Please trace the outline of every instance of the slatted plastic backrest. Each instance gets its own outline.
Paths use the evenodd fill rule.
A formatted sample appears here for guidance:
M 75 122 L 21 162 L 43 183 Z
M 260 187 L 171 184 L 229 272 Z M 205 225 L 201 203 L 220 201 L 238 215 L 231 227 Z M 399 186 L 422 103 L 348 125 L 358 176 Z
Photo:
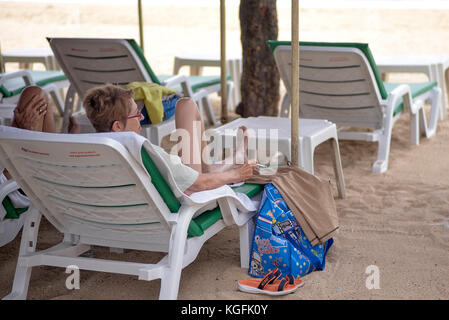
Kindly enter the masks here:
M 300 46 L 300 117 L 316 119 L 326 119 L 341 126 L 351 126 L 365 128 L 381 128 L 383 111 L 380 103 L 382 99 L 372 70 L 364 54 L 357 48 Z M 291 96 L 291 45 L 278 45 L 273 52 L 283 81 L 287 87 L 287 91 Z
M 53 38 L 48 40 L 58 62 L 71 83 L 75 87 L 76 91 L 80 96 L 84 96 L 85 92 L 90 88 L 108 83 L 120 85 L 124 85 L 134 81 L 140 81 L 153 82 L 150 74 L 130 41 L 119 39 L 93 39 L 71 38 Z
M 170 214 L 168 209 L 160 197 L 143 168 L 136 164 L 121 144 L 111 139 L 99 138 L 98 143 L 82 143 L 78 141 L 71 141 L 67 136 L 64 141 L 42 141 L 27 139 L 21 140 L 19 135 L 14 139 L 3 140 L 3 135 L 0 139 L 0 151 L 3 163 L 11 170 L 13 175 L 36 206 L 61 232 L 66 232 L 88 237 L 101 238 L 110 238 L 109 232 L 125 232 L 130 238 L 133 231 L 140 233 L 144 237 L 152 233 L 167 233 L 168 227 L 163 215 Z

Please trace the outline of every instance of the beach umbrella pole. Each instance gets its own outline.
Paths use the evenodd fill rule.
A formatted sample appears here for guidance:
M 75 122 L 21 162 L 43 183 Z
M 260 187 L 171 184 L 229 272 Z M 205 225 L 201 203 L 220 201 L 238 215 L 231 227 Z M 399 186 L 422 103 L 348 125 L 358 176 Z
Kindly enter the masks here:
M 138 0 L 138 13 L 139 27 L 140 45 L 141 48 L 144 53 L 144 43 L 143 26 L 142 9 L 142 5 L 141 0 Z
M 291 59 L 292 71 L 292 77 L 291 81 L 292 85 L 291 96 L 291 161 L 293 165 L 298 166 L 299 162 L 298 156 L 299 128 L 299 58 L 299 0 L 292 0 L 292 24 L 291 28 L 292 38 L 292 55 Z
M 225 4 L 225 0 L 220 0 L 220 45 L 221 53 L 220 51 L 221 69 L 221 122 L 226 123 L 228 118 L 227 101 L 226 73 L 226 27 Z

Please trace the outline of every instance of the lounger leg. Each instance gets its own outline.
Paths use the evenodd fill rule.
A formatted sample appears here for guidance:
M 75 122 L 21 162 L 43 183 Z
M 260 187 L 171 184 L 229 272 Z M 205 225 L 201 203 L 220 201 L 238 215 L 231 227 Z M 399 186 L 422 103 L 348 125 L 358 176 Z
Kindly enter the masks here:
M 254 230 L 254 221 L 252 217 L 251 219 L 249 219 L 247 223 L 240 227 L 239 226 L 240 246 L 240 256 L 241 268 L 248 268 L 249 266 L 250 253 L 252 241 L 252 237 Z
M 418 111 L 421 113 L 420 117 L 420 128 L 421 134 L 428 138 L 432 137 L 436 134 L 437 124 L 440 112 L 441 94 L 441 88 L 433 88 L 431 94 L 431 107 L 429 120 L 429 124 L 427 125 L 426 117 L 424 108 L 422 108 Z
M 236 73 L 236 69 L 235 65 L 236 61 L 232 59 L 229 59 L 227 63 L 227 73 L 229 73 L 231 77 L 231 79 L 235 86 L 237 86 L 237 81 L 236 77 L 237 77 Z M 231 90 L 232 91 L 230 95 L 231 96 L 230 101 L 231 99 L 230 104 L 228 100 L 228 105 L 232 108 L 228 108 L 229 111 L 234 111 L 237 104 L 237 100 L 236 89 L 234 86 Z
M 334 170 L 335 177 L 337 184 L 338 195 L 341 199 L 345 198 L 345 188 L 344 177 L 342 168 L 341 159 L 338 142 L 336 138 L 330 138 L 329 141 L 331 145 L 332 151 L 332 159 Z M 305 170 L 312 174 L 314 173 L 314 153 L 315 145 L 313 145 L 311 140 L 307 137 L 304 137 L 302 143 L 300 155 L 301 163 Z M 337 136 L 336 130 L 335 132 L 335 137 Z
M 63 116 L 63 121 L 61 133 L 67 133 L 68 131 L 69 121 L 70 117 L 72 114 L 74 109 L 75 99 L 76 92 L 74 87 L 70 86 L 67 92 L 66 96 L 64 109 Z
M 431 108 L 430 112 L 429 123 L 427 123 L 426 113 L 424 107 L 424 102 L 420 99 L 414 102 L 417 107 L 416 118 L 415 120 L 416 130 L 417 131 L 414 135 L 418 135 L 418 140 L 420 135 L 429 138 L 435 135 L 437 126 L 438 119 L 440 115 L 441 92 L 441 88 L 434 88 L 430 93 L 430 98 L 428 99 L 431 103 Z
M 36 208 L 32 208 L 24 224 L 24 228 L 22 234 L 20 249 L 12 290 L 10 294 L 3 298 L 5 300 L 22 300 L 26 299 L 31 275 L 32 267 L 27 266 L 22 257 L 28 254 L 35 252 L 39 226 L 41 218 L 41 215 Z
M 172 265 L 172 267 L 167 268 L 161 278 L 161 286 L 159 296 L 159 300 L 176 300 L 178 295 L 180 281 L 182 269 L 182 253 L 179 260 L 179 253 L 177 258 L 171 257 L 181 261 L 176 265 Z
M 378 154 L 376 162 L 373 164 L 372 171 L 375 173 L 384 173 L 388 168 L 389 155 L 390 149 L 393 121 L 392 111 L 386 113 L 384 124 L 384 128 L 379 138 L 378 145 Z
M 280 117 L 289 117 L 290 111 L 290 106 L 291 102 L 288 93 L 285 93 L 285 94 L 282 101 L 280 113 Z
M 187 238 L 187 231 L 193 212 L 182 212 L 182 218 L 179 219 L 177 224 L 173 228 L 170 241 L 169 256 L 168 254 L 169 263 L 162 275 L 161 280 L 161 287 L 159 297 L 160 300 L 173 300 L 177 299 L 181 274 L 183 266 L 183 260 Z M 181 212 L 177 214 L 181 214 Z
M 236 106 L 240 103 L 241 98 L 240 97 L 240 90 L 241 82 L 240 84 L 241 73 L 240 69 L 241 70 L 240 66 L 241 60 L 239 59 L 233 59 L 232 61 L 231 59 L 232 68 L 231 70 L 232 74 L 231 74 L 233 85 L 233 102 L 231 111 L 235 111 Z
M 234 97 L 233 99 L 234 93 L 233 94 L 234 87 L 234 83 L 231 81 L 227 81 L 227 96 L 226 107 L 228 111 L 228 112 L 234 109 L 233 106 L 235 107 L 235 105 L 233 101 Z
M 213 125 L 217 125 L 221 123 L 216 120 L 212 107 L 212 106 L 208 97 L 209 96 L 206 96 L 202 98 L 202 101 L 203 105 L 201 109 L 204 109 L 205 107 L 206 115 L 209 119 L 209 123 Z M 200 110 L 200 113 L 202 117 L 203 124 L 204 126 L 204 119 L 203 110 Z
M 307 171 L 311 174 L 314 174 L 314 147 L 310 138 L 311 137 L 304 137 L 301 145 L 299 145 L 298 151 L 299 153 L 298 158 L 300 162 L 299 165 L 301 166 Z
M 62 99 L 60 93 L 56 87 L 55 86 L 53 90 L 52 88 L 49 92 L 53 100 L 54 101 L 60 115 L 62 116 L 64 114 L 63 107 L 64 109 L 64 104 Z
M 444 89 L 444 77 L 443 72 L 444 74 L 443 65 L 439 63 L 437 64 L 432 65 L 432 68 L 434 76 L 434 80 L 430 80 L 432 81 L 436 81 L 438 85 L 440 88 Z M 440 106 L 438 113 L 439 111 L 439 119 L 444 121 L 445 117 L 445 113 L 443 109 L 443 108 L 445 104 L 445 100 L 444 93 L 439 97 L 440 101 L 439 107 Z
M 415 113 L 410 113 L 410 133 L 411 145 L 419 145 L 420 133 L 420 127 L 419 122 L 420 114 L 419 114 L 421 109 L 422 111 L 424 106 L 423 101 L 419 100 L 414 102 L 416 107 L 417 107 L 417 112 Z
M 444 119 L 446 119 L 447 115 L 447 105 L 449 102 L 449 69 L 448 67 L 445 71 L 443 68 L 443 83 L 446 85 L 441 89 L 445 91 L 443 95 L 444 95 L 445 99 L 444 98 L 443 103 L 442 110 L 443 108 Z
M 338 141 L 334 138 L 331 138 L 329 141 L 331 145 L 332 151 L 332 160 L 334 168 L 335 178 L 336 178 L 338 194 L 340 199 L 344 199 L 345 197 L 345 185 L 343 172 L 339 147 Z

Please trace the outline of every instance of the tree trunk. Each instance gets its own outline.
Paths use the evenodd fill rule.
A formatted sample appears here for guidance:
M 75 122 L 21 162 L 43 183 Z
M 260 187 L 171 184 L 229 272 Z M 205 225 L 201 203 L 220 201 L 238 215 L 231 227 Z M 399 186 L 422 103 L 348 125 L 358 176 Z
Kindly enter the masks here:
M 267 44 L 267 40 L 277 40 L 278 32 L 276 1 L 270 0 L 241 0 L 240 5 L 240 18 L 243 65 L 241 86 L 242 100 L 240 104 L 236 107 L 236 112 L 243 117 L 257 116 L 261 115 L 278 116 L 279 89 L 279 83 L 280 79 L 278 70 L 273 56 Z

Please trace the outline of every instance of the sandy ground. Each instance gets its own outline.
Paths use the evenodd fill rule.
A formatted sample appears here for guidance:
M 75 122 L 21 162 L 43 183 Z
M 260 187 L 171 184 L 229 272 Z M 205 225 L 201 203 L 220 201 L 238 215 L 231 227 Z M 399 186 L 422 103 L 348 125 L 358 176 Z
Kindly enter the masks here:
M 372 143 L 340 141 L 340 148 L 346 185 L 347 198 L 336 201 L 341 227 L 327 258 L 326 270 L 304 276 L 305 285 L 295 293 L 278 299 L 449 299 L 449 120 L 439 122 L 437 135 L 429 140 L 422 137 L 419 146 L 409 146 L 409 119 L 407 115 L 398 121 L 393 129 L 389 169 L 385 174 L 373 174 L 370 167 L 376 158 L 377 145 Z M 301 11 L 301 40 L 369 42 L 374 53 L 449 53 L 449 42 L 445 41 L 449 24 L 449 11 L 308 9 Z M 0 40 L 3 51 L 25 47 L 46 47 L 45 36 L 73 36 L 138 38 L 135 6 L 91 6 L 9 3 L 2 3 L 0 15 Z M 173 8 L 144 6 L 146 56 L 159 74 L 172 72 L 174 55 L 191 52 L 218 52 L 219 41 L 218 10 L 209 8 Z M 197 259 L 183 270 L 178 299 L 266 299 L 266 297 L 237 292 L 236 280 L 248 278 L 247 270 L 239 268 L 239 241 L 237 227 L 228 227 L 205 244 Z M 145 282 L 131 276 L 82 271 L 80 290 L 67 290 L 65 284 L 67 275 L 62 268 L 38 267 L 33 269 L 28 299 L 157 299 L 161 281 Z M 0 249 L 0 296 L 6 295 L 11 289 L 20 242 L 18 238 Z M 110 253 L 106 248 L 95 248 L 95 257 L 135 261 L 154 262 L 161 258 L 160 254 L 137 251 L 127 251 L 123 254 Z M 315 159 L 316 176 L 333 178 L 329 145 L 325 144 L 318 147 Z M 239 51 L 238 8 L 229 8 L 227 14 L 229 51 Z M 44 218 L 40 228 L 37 248 L 46 249 L 63 238 Z M 366 288 L 367 266 L 376 265 L 380 273 L 380 288 L 371 290 Z M 290 37 L 290 14 L 288 10 L 279 10 L 280 40 Z M 410 79 L 418 82 L 424 78 L 419 75 L 396 75 L 393 80 Z M 219 99 L 213 99 L 217 115 L 220 107 Z M 16 66 L 12 65 L 7 68 L 12 71 Z M 206 69 L 211 73 L 219 69 Z

